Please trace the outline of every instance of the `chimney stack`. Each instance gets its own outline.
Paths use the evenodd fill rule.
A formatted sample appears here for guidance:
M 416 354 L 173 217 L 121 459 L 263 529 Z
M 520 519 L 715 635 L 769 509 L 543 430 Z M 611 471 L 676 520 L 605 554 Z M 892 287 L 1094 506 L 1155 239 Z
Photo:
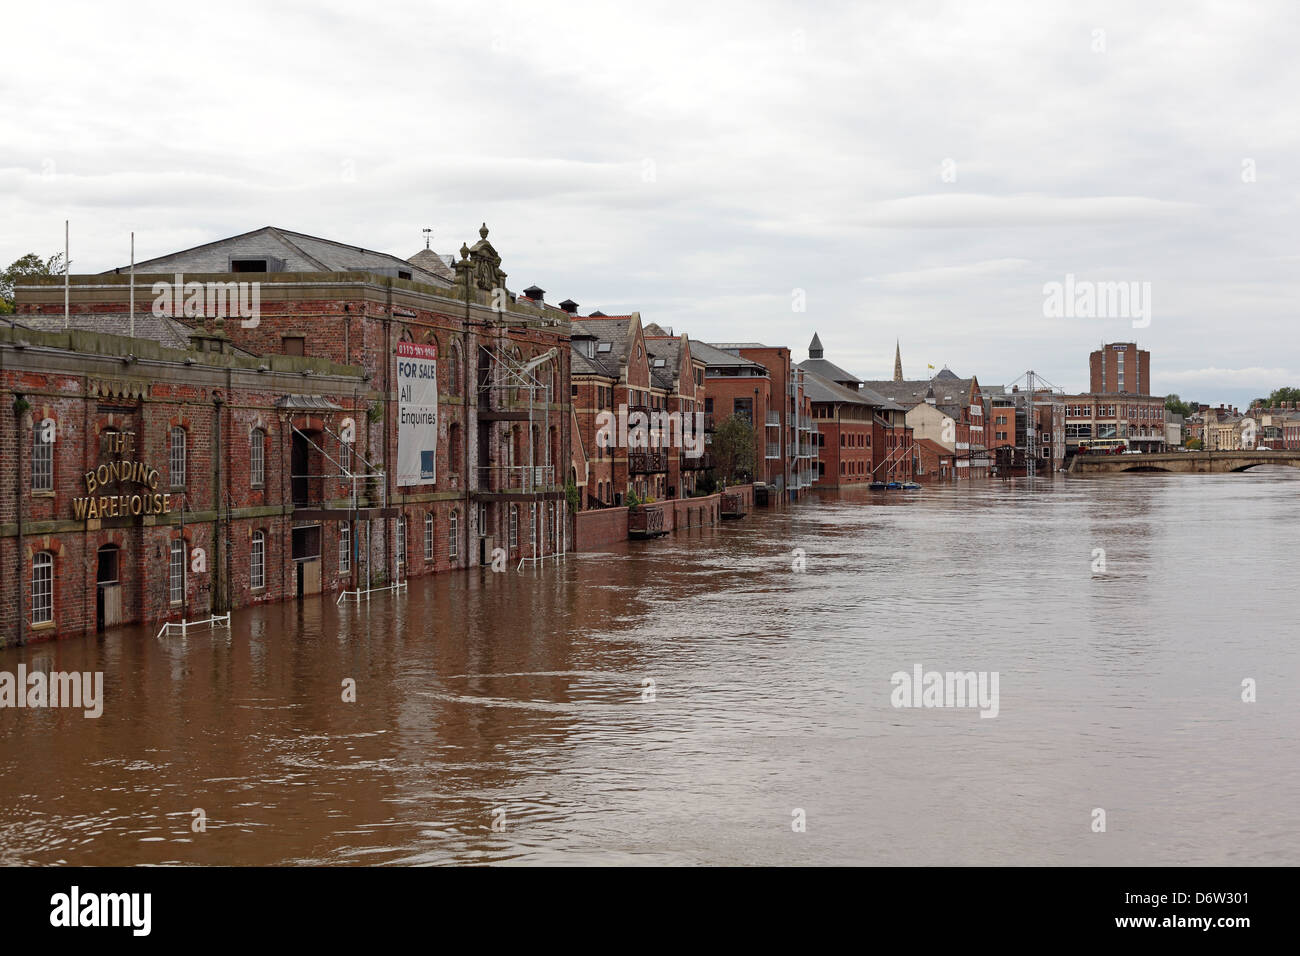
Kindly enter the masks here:
M 559 303 L 559 307 L 565 312 L 569 314 L 576 314 L 578 308 L 578 304 L 570 299 L 567 299 Z

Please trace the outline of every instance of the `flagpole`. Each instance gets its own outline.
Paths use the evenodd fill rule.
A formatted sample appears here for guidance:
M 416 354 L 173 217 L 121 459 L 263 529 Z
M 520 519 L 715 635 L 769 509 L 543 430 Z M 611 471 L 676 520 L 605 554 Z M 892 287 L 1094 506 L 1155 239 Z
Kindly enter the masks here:
M 69 286 L 70 278 L 69 267 L 70 269 L 69 248 L 69 221 L 65 220 L 65 330 L 70 328 Z
M 131 338 L 135 337 L 134 273 L 134 233 L 132 230 L 130 244 L 130 285 L 129 304 L 130 313 L 129 328 L 129 334 Z

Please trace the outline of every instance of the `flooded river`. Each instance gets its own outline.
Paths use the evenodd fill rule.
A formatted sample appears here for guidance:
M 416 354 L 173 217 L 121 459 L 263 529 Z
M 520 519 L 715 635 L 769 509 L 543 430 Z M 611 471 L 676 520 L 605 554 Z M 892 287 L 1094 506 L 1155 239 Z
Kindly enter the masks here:
M 849 492 L 650 542 L 626 544 L 525 571 L 455 573 L 411 581 L 408 593 L 339 609 L 331 597 L 235 613 L 232 629 L 159 639 L 141 629 L 0 651 L 0 666 L 104 672 L 104 713 L 96 720 L 70 710 L 0 710 L 0 862 L 47 864 L 571 864 L 1300 864 L 1300 630 L 1297 609 L 1300 474 L 1259 472 L 1227 476 L 1139 476 L 984 483 L 907 493 Z M 997 673 L 997 717 L 971 707 L 896 707 L 892 674 L 922 670 Z M 1243 681 L 1253 681 L 1258 699 L 1243 703 Z

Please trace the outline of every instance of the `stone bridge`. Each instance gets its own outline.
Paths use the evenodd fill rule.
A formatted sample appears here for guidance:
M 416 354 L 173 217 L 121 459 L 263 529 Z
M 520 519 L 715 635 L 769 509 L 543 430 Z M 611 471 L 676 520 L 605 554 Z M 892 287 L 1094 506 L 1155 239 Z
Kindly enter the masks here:
M 1220 450 L 1111 455 L 1097 454 L 1076 455 L 1072 460 L 1068 473 L 1080 475 L 1138 472 L 1219 473 L 1241 472 L 1260 465 L 1280 465 L 1300 468 L 1300 450 L 1278 450 L 1266 451 L 1244 450 Z

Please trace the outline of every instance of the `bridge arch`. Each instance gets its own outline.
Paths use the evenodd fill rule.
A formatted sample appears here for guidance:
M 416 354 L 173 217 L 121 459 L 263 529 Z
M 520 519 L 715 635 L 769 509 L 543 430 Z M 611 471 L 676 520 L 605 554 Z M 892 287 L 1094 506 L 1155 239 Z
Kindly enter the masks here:
M 1248 463 L 1231 469 L 1232 473 L 1242 473 L 1259 466 L 1267 466 L 1282 467 L 1294 470 L 1300 469 L 1300 464 L 1293 460 L 1262 460 Z
M 1149 464 L 1147 465 L 1138 465 L 1122 469 L 1124 473 L 1169 473 L 1170 469 Z

